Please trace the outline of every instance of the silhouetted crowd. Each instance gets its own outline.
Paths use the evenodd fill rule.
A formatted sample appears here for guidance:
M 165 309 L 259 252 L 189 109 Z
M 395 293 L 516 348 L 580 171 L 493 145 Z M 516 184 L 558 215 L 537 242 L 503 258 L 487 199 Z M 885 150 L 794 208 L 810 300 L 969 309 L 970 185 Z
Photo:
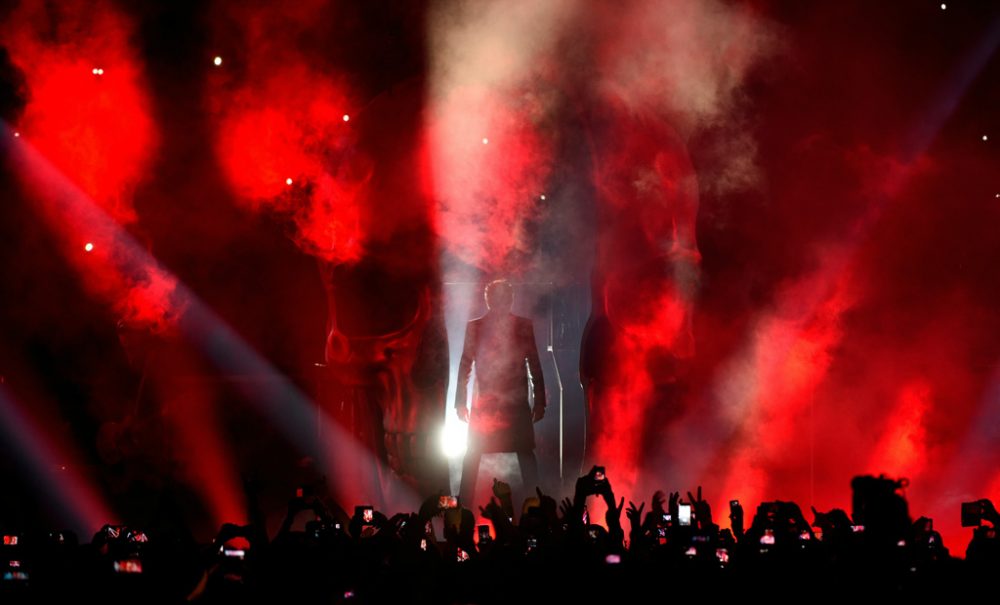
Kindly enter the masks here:
M 450 603 L 619 602 L 637 599 L 746 599 L 752 595 L 771 601 L 827 599 L 987 597 L 994 593 L 990 572 L 1000 571 L 1000 546 L 995 531 L 1000 517 L 989 499 L 962 504 L 962 524 L 974 528 L 963 559 L 952 557 L 927 517 L 912 521 L 898 481 L 866 475 L 852 480 L 853 511 L 812 512 L 811 523 L 795 503 L 777 501 L 758 504 L 748 527 L 741 502 L 729 502 L 730 529 L 720 529 L 699 487 L 695 493 L 655 493 L 648 504 L 617 500 L 602 467 L 596 467 L 577 480 L 573 497 L 559 501 L 539 490 L 515 511 L 510 485 L 494 480 L 491 500 L 478 509 L 491 524 L 477 526 L 475 515 L 450 495 L 426 499 L 418 512 L 387 516 L 369 506 L 358 506 L 352 514 L 328 508 L 308 487 L 297 491 L 278 534 L 269 537 L 260 519 L 246 526 L 224 525 L 211 545 L 200 545 L 173 535 L 158 535 L 123 526 L 105 526 L 84 546 L 70 533 L 38 535 L 4 534 L 2 602 L 48 602 L 213 603 L 266 602 Z M 586 502 L 595 495 L 608 506 L 602 524 L 589 517 Z

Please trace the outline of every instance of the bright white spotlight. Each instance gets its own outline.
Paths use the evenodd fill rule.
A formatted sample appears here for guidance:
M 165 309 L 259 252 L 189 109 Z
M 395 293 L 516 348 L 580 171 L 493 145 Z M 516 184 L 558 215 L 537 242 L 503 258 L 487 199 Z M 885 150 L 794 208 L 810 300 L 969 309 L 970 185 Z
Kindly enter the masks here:
M 467 425 L 456 420 L 446 422 L 441 434 L 441 445 L 443 454 L 449 458 L 457 458 L 464 455 L 467 447 Z
M 489 143 L 489 139 L 485 137 L 482 139 L 482 143 L 485 145 L 487 145 Z
M 987 141 L 988 139 L 988 135 L 985 134 L 981 136 L 983 141 Z
M 942 3 L 940 6 L 941 10 L 946 10 L 947 6 L 946 4 Z
M 286 178 L 285 183 L 290 186 L 293 184 L 293 179 L 289 177 L 290 178 Z
M 213 60 L 214 65 L 217 66 L 221 66 L 221 65 L 223 61 L 221 56 L 215 56 Z
M 350 120 L 350 116 L 348 114 L 344 114 L 343 116 L 343 120 L 344 122 L 348 122 Z
M 94 245 L 91 242 L 87 242 L 84 247 L 85 251 L 90 252 L 94 249 Z
M 546 200 L 546 197 L 543 193 L 541 196 L 540 194 L 540 198 L 542 201 Z

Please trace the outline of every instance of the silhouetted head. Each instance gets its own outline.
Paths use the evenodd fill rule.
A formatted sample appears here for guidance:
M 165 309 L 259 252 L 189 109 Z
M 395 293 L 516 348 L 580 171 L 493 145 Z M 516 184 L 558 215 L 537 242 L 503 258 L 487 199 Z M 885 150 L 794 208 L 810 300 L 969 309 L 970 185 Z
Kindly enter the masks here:
M 506 279 L 499 279 L 491 282 L 486 286 L 484 294 L 487 306 L 491 311 L 502 312 L 509 312 L 513 303 L 513 287 Z

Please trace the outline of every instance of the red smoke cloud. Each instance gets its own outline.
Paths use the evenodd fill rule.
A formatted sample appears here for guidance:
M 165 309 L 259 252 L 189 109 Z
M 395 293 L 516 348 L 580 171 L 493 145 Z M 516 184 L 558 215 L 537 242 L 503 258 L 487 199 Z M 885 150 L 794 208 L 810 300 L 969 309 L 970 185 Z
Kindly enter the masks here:
M 525 232 L 527 226 L 543 213 L 545 186 L 552 162 L 551 141 L 542 135 L 541 126 L 546 114 L 543 102 L 530 92 L 459 86 L 446 92 L 435 106 L 429 130 L 439 234 L 443 244 L 465 263 L 492 271 L 520 271 L 524 269 L 523 257 L 532 253 L 534 244 Z
M 130 40 L 135 26 L 109 3 L 68 2 L 56 4 L 24 3 L 13 11 L 2 30 L 3 42 L 10 51 L 13 61 L 24 71 L 29 99 L 18 128 L 23 144 L 32 146 L 26 170 L 37 196 L 52 198 L 54 189 L 65 188 L 60 179 L 68 179 L 76 189 L 69 196 L 85 196 L 118 225 L 130 225 L 137 220 L 131 192 L 146 175 L 159 140 L 140 59 Z M 71 200 L 53 199 L 39 206 L 60 236 L 67 259 L 79 269 L 84 283 L 92 295 L 109 303 L 122 318 L 161 331 L 179 315 L 172 297 L 176 282 L 156 266 L 134 266 L 131 252 L 114 231 L 89 208 L 83 210 Z
M 218 135 L 215 144 L 218 157 L 241 202 L 254 211 L 265 210 L 291 220 L 294 225 L 293 239 L 305 252 L 326 260 L 338 262 L 356 261 L 361 257 L 366 237 L 359 210 L 361 190 L 371 178 L 372 165 L 355 150 L 356 104 L 344 80 L 316 66 L 322 59 L 321 51 L 303 49 L 297 41 L 324 28 L 313 16 L 327 3 L 308 2 L 296 4 L 296 9 L 232 6 L 220 12 L 245 30 L 245 56 L 227 57 L 210 80 L 209 105 L 217 118 Z
M 135 222 L 136 216 L 130 193 L 145 174 L 156 148 L 158 138 L 152 116 L 141 64 L 136 51 L 129 41 L 134 28 L 127 18 L 115 10 L 110 2 L 71 1 L 56 3 L 23 2 L 8 16 L 2 30 L 3 43 L 9 49 L 13 61 L 24 71 L 29 91 L 29 100 L 19 127 L 22 136 L 116 220 L 123 224 Z

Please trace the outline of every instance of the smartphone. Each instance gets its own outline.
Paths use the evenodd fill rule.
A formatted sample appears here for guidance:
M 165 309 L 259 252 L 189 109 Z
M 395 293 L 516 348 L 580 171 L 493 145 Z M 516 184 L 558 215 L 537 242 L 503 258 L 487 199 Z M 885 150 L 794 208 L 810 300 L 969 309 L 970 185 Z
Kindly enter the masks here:
M 357 506 L 355 510 L 355 515 L 361 518 L 363 524 L 370 524 L 373 522 L 374 516 L 373 517 L 374 510 L 371 505 L 364 505 L 360 506 Z
M 478 535 L 480 543 L 487 542 L 491 540 L 490 529 L 488 525 L 478 525 Z
M 420 544 L 420 548 L 423 552 L 427 550 L 427 540 L 426 538 L 422 538 Z
M 606 478 L 605 469 L 604 465 L 595 467 L 594 480 L 597 481 L 604 481 Z
M 973 502 L 966 502 L 961 504 L 961 527 L 978 527 L 981 525 L 982 513 L 982 505 L 977 501 Z
M 16 535 L 4 535 L 3 540 L 3 544 L 6 546 L 14 546 L 18 545 L 18 541 L 19 537 Z
M 729 561 L 729 556 L 728 549 L 724 548 L 716 548 L 716 556 L 718 560 L 721 564 L 727 564 Z
M 457 557 L 457 562 L 467 562 L 470 558 L 469 554 L 465 551 L 459 548 L 456 553 Z
M 130 541 L 138 543 L 148 543 L 148 536 L 144 532 L 136 530 L 137 531 L 131 531 L 127 536 Z
M 662 523 L 665 525 L 669 525 L 672 521 L 672 515 L 669 513 L 663 513 L 662 516 Z
M 735 500 L 731 500 L 729 504 L 731 509 L 735 509 L 739 507 L 739 501 L 734 499 Z
M 223 548 L 223 554 L 228 558 L 232 558 L 240 560 L 244 560 L 245 558 L 246 551 L 242 549 L 233 549 Z
M 458 508 L 458 497 L 451 495 L 446 495 L 444 496 L 440 496 L 439 501 L 439 508 L 444 509 L 451 509 Z
M 131 574 L 138 573 L 142 573 L 142 564 L 140 560 L 136 559 L 126 559 L 122 560 L 115 560 L 113 565 L 115 573 L 126 573 Z
M 760 539 L 760 544 L 765 545 L 775 545 L 775 537 L 773 529 L 765 529 L 763 534 Z
M 9 561 L 9 569 L 4 572 L 3 576 L 3 580 L 14 581 L 27 581 L 29 577 L 28 573 L 23 569 L 21 561 L 17 560 Z
M 620 555 L 612 553 L 607 555 L 605 559 L 606 564 L 621 564 L 621 559 Z
M 678 521 L 679 525 L 684 526 L 691 526 L 691 504 L 678 504 Z

